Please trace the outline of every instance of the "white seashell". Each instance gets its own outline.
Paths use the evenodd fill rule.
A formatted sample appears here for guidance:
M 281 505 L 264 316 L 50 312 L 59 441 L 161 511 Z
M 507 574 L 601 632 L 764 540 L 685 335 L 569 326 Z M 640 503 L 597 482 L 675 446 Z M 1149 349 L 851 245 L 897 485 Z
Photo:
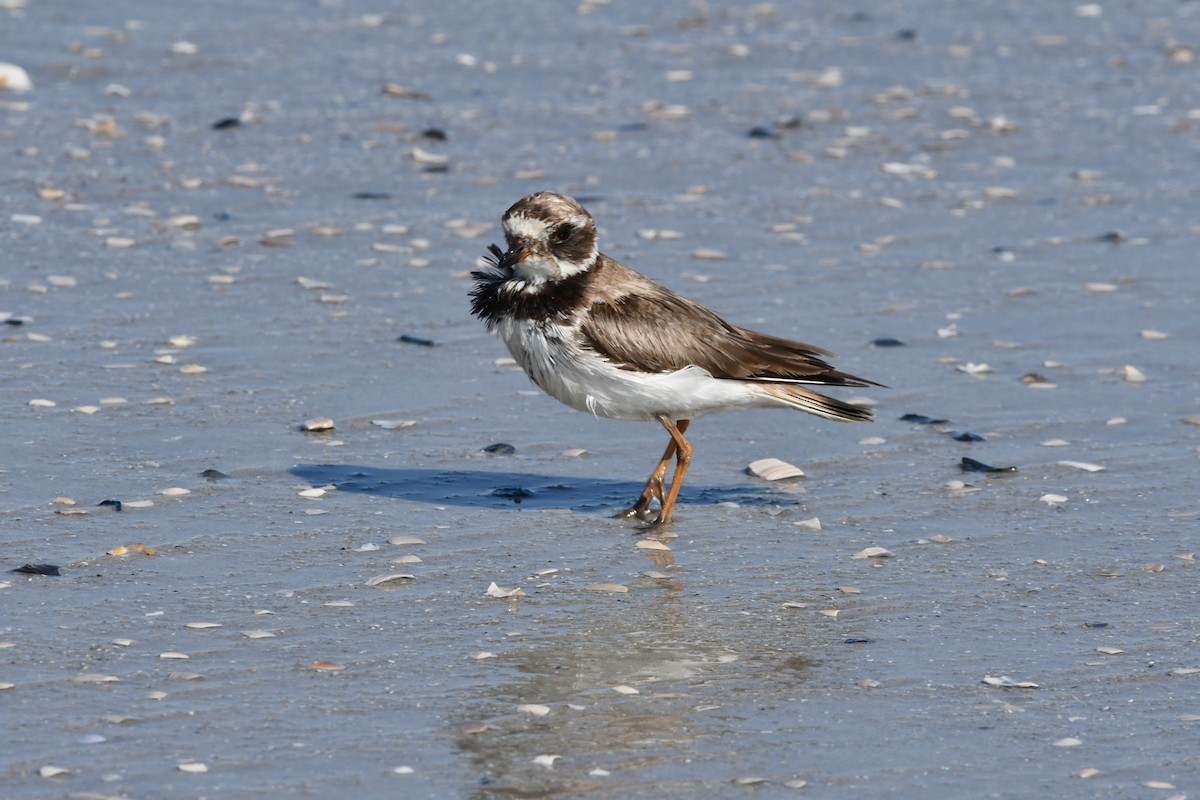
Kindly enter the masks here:
M 1134 383 L 1146 383 L 1147 377 L 1141 370 L 1134 366 L 1130 365 L 1126 365 L 1117 371 L 1127 382 Z
M 746 468 L 749 473 L 769 481 L 774 481 L 797 477 L 804 477 L 805 473 L 794 465 L 775 458 L 763 458 L 750 463 Z
M 795 526 L 804 530 L 812 530 L 817 531 L 822 530 L 821 524 L 818 516 L 806 519 L 797 521 L 793 523 Z
M 853 559 L 884 558 L 894 555 L 884 547 L 872 546 L 862 550 L 852 556 Z
M 184 762 L 177 765 L 177 769 L 182 772 L 194 774 L 200 774 L 209 772 L 206 764 L 202 762 Z
M 510 589 L 501 587 L 494 582 L 492 582 L 485 593 L 485 596 L 497 598 L 521 597 L 526 595 L 520 587 Z
M 1049 493 L 1042 495 L 1038 501 L 1046 503 L 1049 505 L 1056 505 L 1064 503 L 1068 501 L 1068 497 L 1058 494 Z
M 0 91 L 10 91 L 20 93 L 33 90 L 33 84 L 26 70 L 14 64 L 6 62 L 0 62 Z

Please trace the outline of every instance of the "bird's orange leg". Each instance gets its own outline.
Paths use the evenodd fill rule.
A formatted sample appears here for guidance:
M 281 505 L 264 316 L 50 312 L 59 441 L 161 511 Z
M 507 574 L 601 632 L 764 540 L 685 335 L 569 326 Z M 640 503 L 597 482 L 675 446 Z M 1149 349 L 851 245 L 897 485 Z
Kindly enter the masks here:
M 685 476 L 691 461 L 692 449 L 688 441 L 684 438 L 683 433 L 687 429 L 688 420 L 681 420 L 677 426 L 668 417 L 664 416 L 659 418 L 660 423 L 665 427 L 672 438 L 676 453 L 676 467 L 672 476 L 669 490 L 666 498 L 663 502 L 658 518 L 652 523 L 651 527 L 665 526 L 671 522 L 675 505 Z
M 674 433 L 660 461 L 651 475 L 637 501 L 629 508 L 617 514 L 617 518 L 633 518 L 640 517 L 646 510 L 653 499 L 658 499 L 661 506 L 664 502 L 664 478 L 668 463 L 677 450 L 677 446 Z M 687 428 L 690 420 L 680 420 L 676 429 L 681 435 Z M 660 420 L 665 425 L 671 421 L 663 416 Z

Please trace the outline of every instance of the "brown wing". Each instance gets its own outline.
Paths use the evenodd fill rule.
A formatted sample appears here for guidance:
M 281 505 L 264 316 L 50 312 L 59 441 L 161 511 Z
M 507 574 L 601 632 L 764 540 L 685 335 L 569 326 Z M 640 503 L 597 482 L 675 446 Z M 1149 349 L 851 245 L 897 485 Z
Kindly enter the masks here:
M 674 371 L 692 365 L 702 367 L 718 378 L 854 386 L 864 386 L 871 382 L 836 370 L 819 357 L 830 353 L 814 346 L 765 335 L 731 325 L 706 308 L 642 278 L 634 293 L 616 293 L 590 305 L 588 317 L 580 329 L 581 342 L 625 369 L 652 372 Z

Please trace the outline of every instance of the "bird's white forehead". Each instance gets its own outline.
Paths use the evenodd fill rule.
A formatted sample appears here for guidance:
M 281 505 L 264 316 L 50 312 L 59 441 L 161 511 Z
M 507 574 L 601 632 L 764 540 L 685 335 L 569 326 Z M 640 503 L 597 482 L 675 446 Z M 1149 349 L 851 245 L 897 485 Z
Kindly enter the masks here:
M 502 223 L 506 232 L 513 237 L 527 239 L 536 241 L 545 239 L 549 229 L 565 222 L 575 227 L 579 227 L 587 223 L 588 216 L 577 214 L 547 221 L 539 218 L 526 216 L 522 214 L 515 214 L 505 218 Z

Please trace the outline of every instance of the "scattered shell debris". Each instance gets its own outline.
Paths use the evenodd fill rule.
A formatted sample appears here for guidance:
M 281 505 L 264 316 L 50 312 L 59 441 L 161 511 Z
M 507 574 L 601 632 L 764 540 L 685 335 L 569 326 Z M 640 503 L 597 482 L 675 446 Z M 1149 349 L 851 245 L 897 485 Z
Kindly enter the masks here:
M 1068 502 L 1069 498 L 1061 494 L 1047 493 L 1039 497 L 1039 502 L 1042 502 L 1052 506 L 1059 505 Z
M 811 518 L 795 521 L 793 525 L 803 530 L 809 530 L 818 531 L 822 530 L 820 519 L 817 517 L 811 517 Z
M 306 421 L 302 423 L 302 429 L 307 432 L 316 432 L 332 430 L 335 428 L 334 421 L 328 417 L 317 417 Z
M 619 685 L 612 687 L 613 691 L 625 695 L 636 695 L 640 694 L 640 690 L 628 685 Z
M 1036 689 L 1041 687 L 1038 684 L 1030 681 L 1016 681 L 1007 676 L 994 677 L 989 675 L 985 675 L 982 680 L 987 685 L 1006 688 Z
M 544 716 L 550 713 L 550 707 L 542 704 L 522 704 L 517 706 L 517 711 L 537 716 Z
M 514 588 L 504 588 L 493 582 L 492 582 L 486 591 L 485 596 L 497 598 L 522 597 L 526 596 L 525 592 L 520 587 Z
M 200 774 L 207 773 L 209 770 L 207 764 L 200 762 L 183 762 L 176 765 L 179 771 L 191 774 Z
M 388 539 L 389 544 L 400 546 L 409 545 L 422 545 L 427 543 L 425 541 L 417 537 L 409 535 L 396 535 Z
M 532 762 L 537 765 L 549 769 L 553 769 L 555 761 L 561 758 L 562 756 L 555 754 L 543 754 L 537 756 L 532 759 Z

